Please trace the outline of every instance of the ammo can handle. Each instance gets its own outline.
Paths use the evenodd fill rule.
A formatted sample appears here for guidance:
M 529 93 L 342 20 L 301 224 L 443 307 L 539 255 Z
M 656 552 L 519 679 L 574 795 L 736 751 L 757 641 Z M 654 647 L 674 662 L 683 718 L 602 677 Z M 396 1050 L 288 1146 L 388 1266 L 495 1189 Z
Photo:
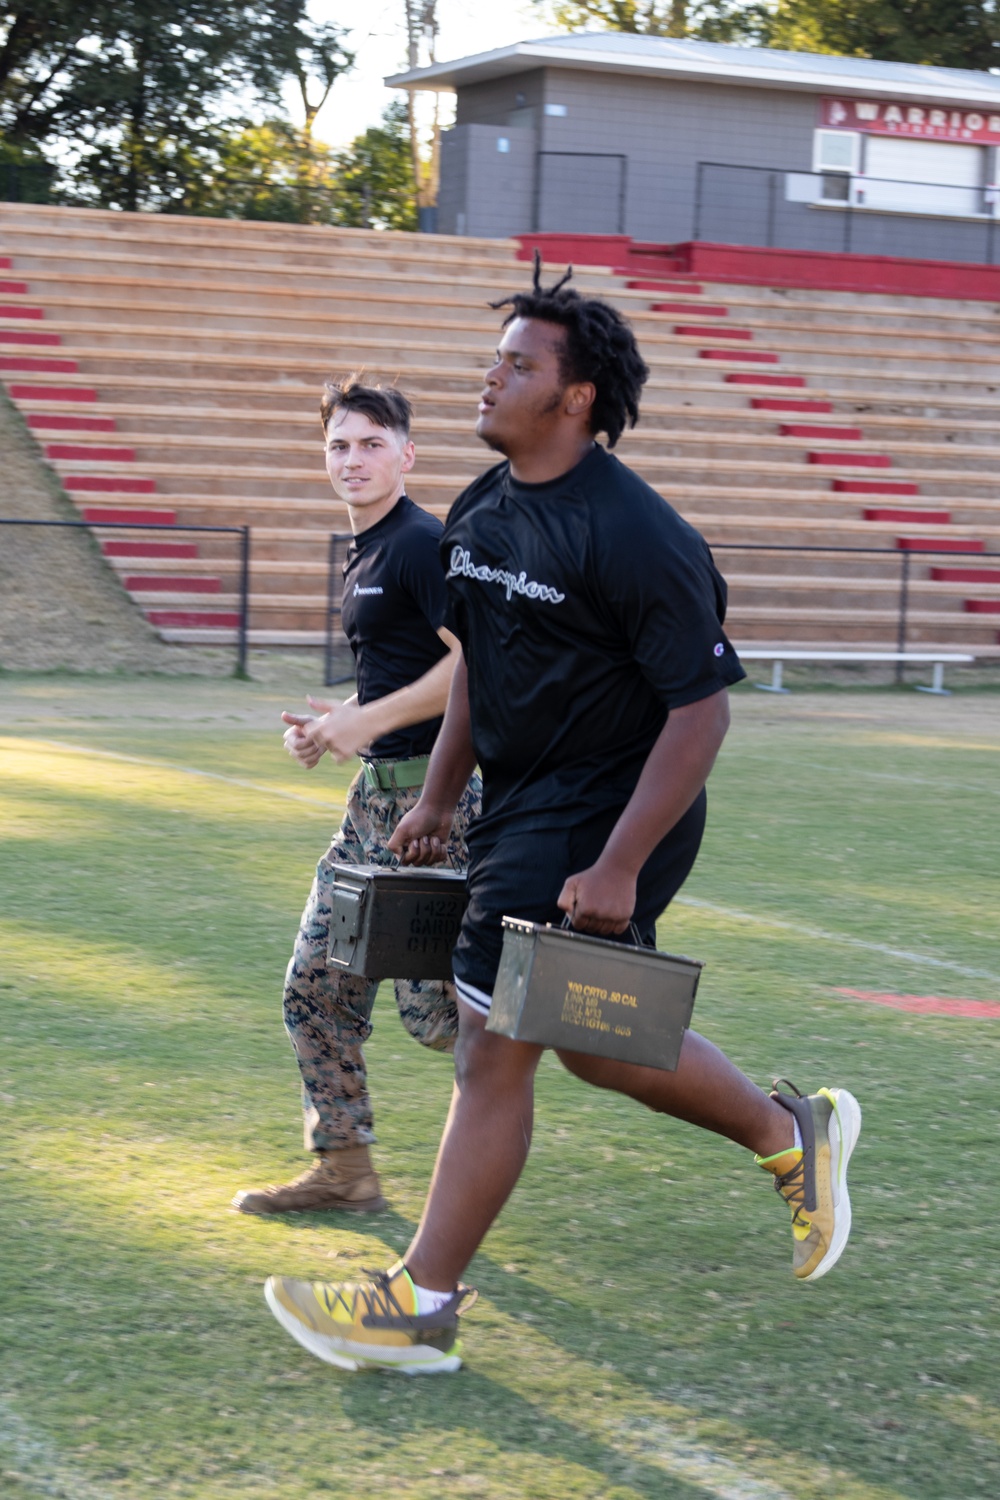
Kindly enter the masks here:
M 634 920 L 629 922 L 628 932 L 634 945 L 639 948 L 644 947 L 640 934 Z M 560 930 L 573 930 L 571 918 L 569 914 L 565 914 L 560 925 Z M 584 935 L 593 936 L 593 934 L 582 934 Z

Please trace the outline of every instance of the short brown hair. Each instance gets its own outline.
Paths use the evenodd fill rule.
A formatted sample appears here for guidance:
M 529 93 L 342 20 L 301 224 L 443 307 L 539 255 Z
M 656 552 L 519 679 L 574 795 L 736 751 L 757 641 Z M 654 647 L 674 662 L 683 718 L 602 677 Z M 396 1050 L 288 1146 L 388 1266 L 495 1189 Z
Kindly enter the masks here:
M 325 436 L 331 417 L 339 410 L 361 412 L 378 426 L 400 433 L 404 439 L 409 440 L 413 411 L 409 401 L 397 388 L 365 384 L 359 376 L 353 374 L 340 381 L 330 381 L 325 384 L 320 406 L 321 420 Z

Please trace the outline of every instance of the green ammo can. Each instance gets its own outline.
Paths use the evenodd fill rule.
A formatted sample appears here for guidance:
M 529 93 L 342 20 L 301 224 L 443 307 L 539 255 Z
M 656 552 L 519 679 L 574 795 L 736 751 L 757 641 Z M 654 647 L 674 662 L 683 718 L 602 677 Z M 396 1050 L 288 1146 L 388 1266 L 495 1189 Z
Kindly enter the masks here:
M 486 1028 L 518 1040 L 669 1070 L 676 1069 L 684 1034 L 690 1023 L 702 962 L 556 927 L 503 917 L 503 950 Z
M 398 869 L 330 862 L 334 877 L 331 892 L 332 906 L 327 959 L 330 967 L 369 978 L 446 979 L 452 978 L 452 956 L 467 902 L 465 875 L 446 869 Z

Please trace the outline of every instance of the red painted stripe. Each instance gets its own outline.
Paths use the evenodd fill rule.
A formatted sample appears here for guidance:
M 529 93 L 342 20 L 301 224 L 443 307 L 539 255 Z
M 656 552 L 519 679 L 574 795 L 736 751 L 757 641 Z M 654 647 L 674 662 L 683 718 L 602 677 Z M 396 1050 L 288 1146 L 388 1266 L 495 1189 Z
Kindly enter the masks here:
M 28 356 L 12 356 L 0 355 L 0 370 L 37 371 L 47 373 L 74 374 L 79 373 L 77 361 L 64 359 L 56 359 L 36 358 Z
M 727 349 L 723 350 L 703 350 L 698 351 L 698 358 L 713 360 L 724 360 L 759 363 L 776 364 L 780 362 L 780 356 L 776 353 L 767 353 Z
M 651 310 L 657 312 L 681 314 L 691 311 L 684 303 L 677 302 L 656 302 L 651 304 Z M 728 317 L 728 309 L 724 306 L 712 306 L 700 305 L 697 309 L 698 313 L 711 318 Z
M 901 495 L 916 495 L 920 493 L 919 484 L 908 482 L 900 482 L 834 479 L 830 488 L 835 492 L 855 494 Z
M 0 318 L 40 320 L 44 318 L 44 310 L 40 307 L 35 307 L 20 305 L 0 305 Z
M 779 435 L 801 438 L 826 438 L 830 440 L 854 441 L 863 438 L 862 429 L 854 427 L 842 427 L 813 424 L 781 423 L 779 427 Z
M 50 443 L 45 445 L 45 457 L 55 460 L 74 460 L 112 462 L 135 462 L 135 451 L 130 448 L 93 445 Z
M 751 409 L 786 412 L 819 413 L 828 413 L 833 411 L 833 406 L 831 402 L 774 398 L 765 398 L 755 397 L 750 400 Z
M 196 544 L 190 543 L 164 543 L 140 541 L 107 541 L 102 544 L 102 550 L 107 557 L 134 557 L 154 559 L 176 558 L 180 559 L 197 557 L 198 551 Z
M 810 451 L 807 456 L 808 463 L 816 465 L 880 468 L 892 467 L 892 459 L 885 455 Z
M 0 257 L 0 268 L 5 269 L 12 269 L 12 259 L 9 257 Z
M 807 384 L 806 377 L 760 375 L 731 372 L 723 375 L 724 383 L 744 385 L 755 385 L 766 387 L 805 388 Z M 724 356 L 721 351 L 716 357 L 735 357 L 727 352 Z M 773 356 L 776 361 L 778 356 Z
M 950 566 L 932 566 L 930 570 L 930 578 L 934 581 L 960 582 L 990 584 L 1000 584 L 1000 569 Z
M 176 513 L 171 510 L 135 509 L 127 507 L 91 507 L 82 508 L 82 518 L 90 524 L 97 525 L 105 523 L 126 522 L 130 524 L 142 524 L 172 526 L 176 523 Z
M 165 628 L 201 628 L 208 627 L 231 628 L 240 625 L 240 616 L 235 613 L 217 613 L 197 611 L 173 610 L 146 610 L 146 617 L 152 624 Z
M 950 524 L 952 519 L 950 512 L 942 510 L 928 510 L 880 507 L 876 508 L 864 508 L 863 513 L 863 520 L 877 522 L 892 522 L 902 524 Z
M 30 413 L 27 419 L 28 426 L 34 429 L 52 429 L 86 431 L 115 432 L 117 424 L 113 418 L 82 417 L 70 415 Z
M 728 340 L 749 342 L 753 340 L 753 334 L 751 330 L 704 325 L 675 325 L 672 330 L 674 334 L 679 336 L 715 339 L 719 338 Z
M 932 996 L 919 996 L 838 988 L 835 992 L 843 996 L 915 1014 L 939 1014 L 971 1019 L 1000 1017 L 1000 1002 Z
M 657 292 L 677 293 L 682 292 L 693 295 L 700 295 L 703 291 L 703 287 L 699 284 L 678 281 L 662 280 L 644 280 L 630 279 L 625 282 L 628 289 L 647 290 Z
M 982 552 L 985 548 L 985 543 L 981 540 L 973 540 L 954 538 L 897 537 L 896 546 L 898 550 L 921 552 L 945 553 L 952 552 Z
M 9 280 L 0 280 L 0 294 L 6 294 L 25 295 L 28 291 L 28 285 L 26 282 Z
M 963 603 L 964 612 L 975 614 L 1000 614 L 1000 599 L 966 599 Z
M 93 402 L 99 398 L 96 389 L 28 384 L 11 384 L 8 389 L 12 399 L 19 400 Z
M 22 330 L 9 330 L 0 330 L 0 344 L 8 345 L 57 346 L 61 345 L 61 336 L 57 334 Z
M 77 475 L 61 476 L 64 488 L 69 492 L 91 491 L 113 493 L 155 493 L 155 480 L 147 479 L 91 475 L 81 476 Z
M 128 575 L 123 580 L 125 588 L 132 591 L 172 591 L 180 593 L 219 593 L 221 589 L 221 579 L 212 577 L 186 577 L 166 575 Z

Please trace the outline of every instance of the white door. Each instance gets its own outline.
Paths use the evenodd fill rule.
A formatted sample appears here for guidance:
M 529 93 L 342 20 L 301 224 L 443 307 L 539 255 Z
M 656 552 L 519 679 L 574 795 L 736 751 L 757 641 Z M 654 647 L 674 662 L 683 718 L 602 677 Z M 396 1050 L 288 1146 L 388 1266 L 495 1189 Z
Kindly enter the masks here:
M 864 178 L 855 180 L 856 201 L 866 207 L 920 213 L 968 215 L 984 213 L 983 186 L 985 182 L 985 150 L 982 146 L 869 135 L 866 142 Z

